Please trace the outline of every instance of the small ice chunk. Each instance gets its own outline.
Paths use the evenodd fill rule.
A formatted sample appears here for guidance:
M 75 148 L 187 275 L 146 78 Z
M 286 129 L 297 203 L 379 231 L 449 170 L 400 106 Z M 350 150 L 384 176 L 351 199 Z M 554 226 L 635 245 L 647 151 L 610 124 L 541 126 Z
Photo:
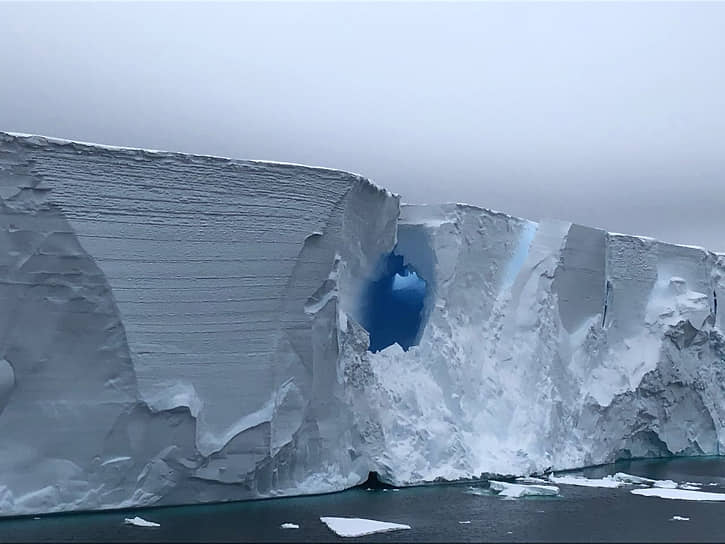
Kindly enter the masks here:
M 688 521 L 691 519 L 688 517 L 684 517 L 675 515 L 675 516 L 672 517 L 671 520 L 676 521 Z
M 689 490 L 700 490 L 701 488 L 699 486 L 686 484 L 683 484 L 678 486 L 680 489 Z
M 633 484 L 647 484 L 651 485 L 655 483 L 655 480 L 639 476 L 629 474 L 621 472 L 616 472 L 612 477 L 616 480 L 624 483 Z
M 677 487 L 677 483 L 672 480 L 658 480 L 654 481 L 653 486 L 657 488 L 672 489 L 676 489 Z
M 497 492 L 502 496 L 511 497 L 538 496 L 555 496 L 559 494 L 559 487 L 548 485 L 530 485 L 516 484 L 497 481 L 492 481 L 489 482 L 491 489 Z
M 459 524 L 470 524 L 471 522 L 470 520 L 467 520 L 463 521 L 458 521 Z
M 297 524 L 291 523 L 285 522 L 287 523 L 282 523 L 280 526 L 280 528 L 285 529 L 299 529 L 300 526 Z
M 355 537 L 378 533 L 408 529 L 412 529 L 409 525 L 394 523 L 358 518 L 330 517 L 321 517 L 320 520 L 331 530 L 339 536 L 346 537 Z
M 716 493 L 678 489 L 658 488 L 654 488 L 635 489 L 631 490 L 632 494 L 670 499 L 674 499 L 696 501 L 725 501 L 725 493 Z
M 137 516 L 133 518 L 125 518 L 124 521 L 127 524 L 136 526 L 141 527 L 161 527 L 158 523 L 146 520 Z
M 549 478 L 552 483 L 590 487 L 613 488 L 620 487 L 623 483 L 623 482 L 616 480 L 610 475 L 600 479 L 592 479 L 579 476 L 565 475 L 556 477 L 553 473 Z

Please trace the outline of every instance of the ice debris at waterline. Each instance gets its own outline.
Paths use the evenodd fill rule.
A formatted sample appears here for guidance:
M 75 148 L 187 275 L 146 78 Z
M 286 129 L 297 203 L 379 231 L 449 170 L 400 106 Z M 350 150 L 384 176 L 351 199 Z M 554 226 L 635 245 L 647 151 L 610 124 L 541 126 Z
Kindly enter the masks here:
M 548 485 L 526 484 L 517 484 L 491 480 L 489 483 L 490 489 L 502 496 L 515 498 L 529 496 L 555 496 L 559 494 L 559 487 Z
M 344 537 L 356 537 L 373 534 L 402 530 L 411 529 L 409 525 L 358 518 L 332 517 L 321 517 L 320 520 L 331 530 L 339 536 Z
M 133 518 L 125 518 L 124 521 L 125 524 L 131 525 L 139 527 L 160 527 L 160 524 L 158 523 L 146 520 L 137 516 Z
M 401 486 L 439 479 L 478 478 L 483 473 L 525 476 L 609 462 L 621 457 L 716 454 L 725 450 L 725 342 L 717 300 L 725 300 L 725 257 L 708 251 L 556 221 L 533 222 L 464 204 L 400 205 L 400 198 L 355 174 L 323 168 L 111 147 L 0 132 L 0 515 L 222 501 L 335 491 L 362 484 L 373 471 L 385 483 Z M 367 324 L 381 334 L 373 351 Z M 387 331 L 388 317 L 407 326 Z

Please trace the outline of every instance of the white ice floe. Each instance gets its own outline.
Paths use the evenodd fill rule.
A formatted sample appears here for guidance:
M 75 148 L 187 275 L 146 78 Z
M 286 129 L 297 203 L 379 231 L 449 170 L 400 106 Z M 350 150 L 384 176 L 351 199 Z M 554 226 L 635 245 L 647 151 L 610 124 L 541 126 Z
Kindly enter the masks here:
M 133 525 L 139 527 L 160 527 L 160 524 L 155 522 L 149 521 L 137 516 L 133 518 L 125 518 L 124 520 L 125 524 Z
M 490 488 L 494 491 L 498 492 L 499 495 L 509 497 L 540 496 L 555 496 L 559 494 L 559 487 L 548 485 L 530 485 L 516 484 L 497 481 L 490 481 Z
M 290 523 L 282 523 L 280 526 L 280 528 L 285 529 L 299 529 L 300 526 L 298 524 Z
M 459 524 L 470 524 L 471 522 L 470 520 L 467 520 L 463 521 L 458 521 Z
M 587 487 L 616 488 L 621 486 L 624 483 L 615 479 L 610 475 L 600 479 L 594 479 L 578 476 L 564 475 L 558 477 L 552 474 L 549 478 L 551 482 L 559 484 L 582 486 Z
M 346 537 L 355 537 L 378 533 L 409 529 L 412 529 L 409 525 L 357 518 L 331 517 L 321 517 L 320 520 L 328 526 L 328 528 L 339 536 Z
M 672 480 L 657 480 L 653 482 L 653 486 L 657 488 L 671 489 L 675 489 L 678 487 L 677 483 Z
M 725 501 L 725 493 L 716 493 L 678 489 L 650 488 L 634 489 L 630 492 L 637 495 L 663 498 L 666 499 L 674 499 L 694 501 Z
M 688 517 L 678 516 L 676 515 L 672 517 L 671 520 L 676 521 L 688 521 L 691 519 Z
M 532 477 L 520 477 L 515 479 L 516 483 L 525 484 L 541 484 L 546 485 L 550 483 L 548 480 L 542 478 Z
M 655 480 L 639 476 L 629 474 L 621 472 L 617 472 L 611 477 L 614 479 L 621 482 L 631 484 L 646 484 L 650 485 L 654 484 Z
M 701 489 L 699 486 L 686 484 L 682 484 L 678 486 L 680 490 L 681 489 L 686 490 L 691 490 L 696 491 Z

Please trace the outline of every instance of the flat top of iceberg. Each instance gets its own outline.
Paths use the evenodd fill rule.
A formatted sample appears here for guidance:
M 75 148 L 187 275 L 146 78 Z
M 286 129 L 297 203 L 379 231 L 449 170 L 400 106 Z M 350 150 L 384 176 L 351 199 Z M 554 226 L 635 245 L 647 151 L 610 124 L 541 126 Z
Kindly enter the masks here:
M 355 537 L 378 533 L 408 529 L 412 529 L 409 525 L 378 521 L 374 520 L 359 518 L 329 517 L 321 517 L 320 520 L 324 523 L 334 532 L 338 535 L 344 537 Z
M 337 168 L 281 161 L 250 159 L 241 159 L 216 155 L 192 153 L 125 146 L 117 146 L 55 137 L 42 135 L 16 132 L 8 132 L 0 131 L 0 134 L 4 134 L 29 141 L 38 144 L 46 143 L 60 145 L 73 145 L 113 151 L 154 154 L 172 156 L 190 156 L 207 159 L 236 162 L 288 166 L 339 172 L 363 179 L 379 190 L 391 196 L 399 196 L 360 174 Z

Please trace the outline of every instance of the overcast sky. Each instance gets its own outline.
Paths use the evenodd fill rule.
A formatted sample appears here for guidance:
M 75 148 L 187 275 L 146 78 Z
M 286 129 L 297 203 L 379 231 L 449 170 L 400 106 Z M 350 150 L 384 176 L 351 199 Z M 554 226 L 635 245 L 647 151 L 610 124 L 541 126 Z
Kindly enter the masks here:
M 461 201 L 533 219 L 556 218 L 725 251 L 725 3 L 615 3 L 493 3 L 137 4 L 0 4 L 0 130 L 26 132 L 119 145 L 321 165 L 359 172 L 413 202 Z

